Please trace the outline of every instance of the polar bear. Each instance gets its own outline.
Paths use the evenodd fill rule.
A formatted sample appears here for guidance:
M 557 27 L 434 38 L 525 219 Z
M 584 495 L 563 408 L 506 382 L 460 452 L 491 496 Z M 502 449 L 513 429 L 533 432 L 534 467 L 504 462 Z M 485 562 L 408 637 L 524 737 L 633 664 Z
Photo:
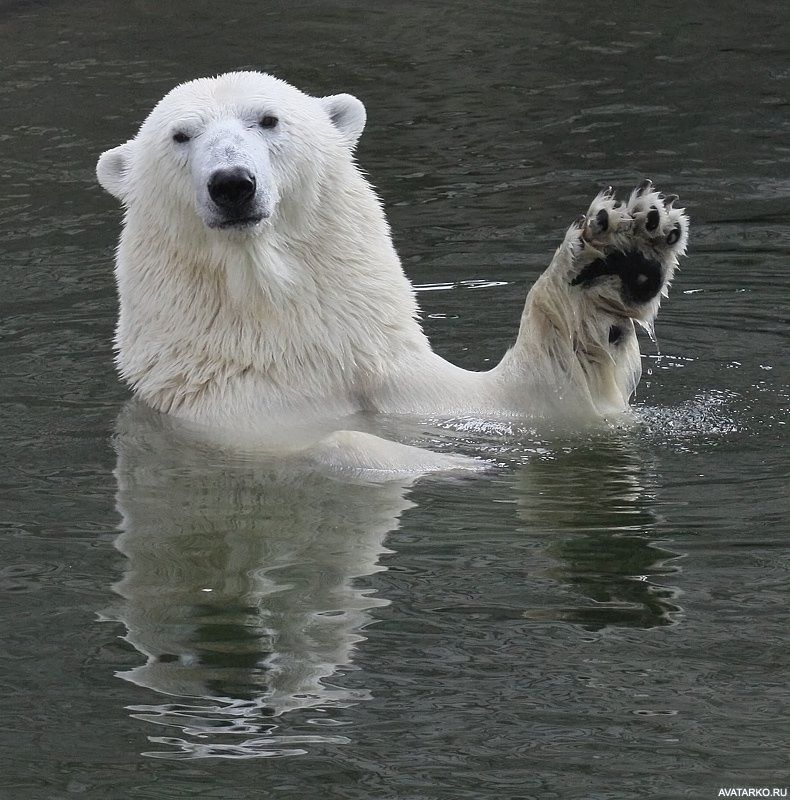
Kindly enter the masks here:
M 235 72 L 180 84 L 157 104 L 133 139 L 100 155 L 97 180 L 126 207 L 116 266 L 120 311 L 115 340 L 118 370 L 135 394 L 155 409 L 216 430 L 249 431 L 267 427 L 270 436 L 291 443 L 306 420 L 327 422 L 321 432 L 341 430 L 343 419 L 360 412 L 413 415 L 585 420 L 625 417 L 641 371 L 634 321 L 650 329 L 687 241 L 689 222 L 685 212 L 645 181 L 621 204 L 610 187 L 596 196 L 586 213 L 571 225 L 550 264 L 528 294 L 516 342 L 496 367 L 483 373 L 458 368 L 434 352 L 420 326 L 414 291 L 396 255 L 380 200 L 354 161 L 354 148 L 367 120 L 364 105 L 348 93 L 315 98 L 266 73 Z M 392 452 L 379 441 L 340 432 L 322 441 L 324 453 L 357 447 L 385 464 Z

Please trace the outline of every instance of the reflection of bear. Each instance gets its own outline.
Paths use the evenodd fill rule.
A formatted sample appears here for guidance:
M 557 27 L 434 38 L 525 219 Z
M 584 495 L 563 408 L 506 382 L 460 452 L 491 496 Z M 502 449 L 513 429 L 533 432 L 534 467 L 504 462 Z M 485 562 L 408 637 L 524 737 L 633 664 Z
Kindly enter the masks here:
M 653 476 L 642 454 L 634 451 L 632 442 L 602 439 L 582 447 L 577 446 L 547 462 L 535 459 L 524 467 L 519 485 L 519 516 L 537 531 L 549 533 L 555 540 L 546 550 L 558 563 L 547 571 L 554 580 L 572 587 L 587 600 L 580 604 L 549 612 L 548 616 L 578 623 L 591 630 L 607 627 L 652 627 L 673 624 L 682 610 L 677 603 L 678 590 L 666 584 L 663 577 L 677 572 L 679 568 L 668 563 L 678 555 L 652 542 L 651 531 L 657 523 Z
M 246 72 L 183 83 L 158 103 L 135 138 L 103 154 L 96 169 L 101 184 L 124 203 L 127 212 L 117 260 L 120 313 L 116 339 L 119 370 L 140 397 L 156 409 L 217 428 L 276 428 L 310 419 L 336 420 L 359 411 L 408 414 L 597 418 L 623 413 L 642 372 L 633 321 L 650 327 L 687 239 L 688 219 L 646 181 L 621 205 L 608 190 L 598 195 L 581 221 L 570 227 L 551 264 L 529 293 L 516 343 L 491 372 L 473 372 L 452 365 L 433 352 L 418 322 L 414 293 L 395 252 L 380 203 L 353 159 L 353 149 L 366 121 L 364 106 L 349 94 L 314 98 L 271 76 Z M 345 447 L 372 443 L 348 435 L 332 442 L 331 455 L 341 457 Z M 402 452 L 393 456 L 393 469 L 403 464 Z
M 342 688 L 331 677 L 351 663 L 355 644 L 364 639 L 362 628 L 371 620 L 369 609 L 386 603 L 354 584 L 354 579 L 378 571 L 385 535 L 398 525 L 398 517 L 409 505 L 403 483 L 364 484 L 331 479 L 280 459 L 275 464 L 220 453 L 178 431 L 171 420 L 134 403 L 122 413 L 118 425 L 117 504 L 123 519 L 116 546 L 128 558 L 123 579 L 114 587 L 124 601 L 108 616 L 126 624 L 128 641 L 147 659 L 145 664 L 121 673 L 123 678 L 169 696 L 212 700 L 211 723 L 193 706 L 182 705 L 182 724 L 217 732 L 219 716 L 225 721 L 221 732 L 248 731 L 272 725 L 272 718 L 287 711 L 344 704 L 365 697 L 365 691 Z M 173 707 L 152 706 L 136 708 L 152 721 L 171 722 L 179 715 Z

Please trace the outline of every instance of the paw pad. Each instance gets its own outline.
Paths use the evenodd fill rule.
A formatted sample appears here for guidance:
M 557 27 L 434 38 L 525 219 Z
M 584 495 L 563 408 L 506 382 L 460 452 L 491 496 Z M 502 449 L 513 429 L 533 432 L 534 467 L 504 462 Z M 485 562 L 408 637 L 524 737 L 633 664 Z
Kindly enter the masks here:
M 674 209 L 678 195 L 664 196 L 655 190 L 650 180 L 645 180 L 633 190 L 626 204 L 618 202 L 611 185 L 598 194 L 581 220 L 569 232 L 571 239 L 584 245 L 581 249 L 573 248 L 574 268 L 570 283 L 575 286 L 619 286 L 620 297 L 630 306 L 646 304 L 665 291 L 677 263 L 677 255 L 684 253 L 688 221 L 683 209 Z M 619 284 L 602 281 L 607 276 L 619 277 Z
M 647 231 L 652 232 L 656 230 L 660 222 L 660 214 L 658 209 L 653 206 L 647 214 L 645 225 Z

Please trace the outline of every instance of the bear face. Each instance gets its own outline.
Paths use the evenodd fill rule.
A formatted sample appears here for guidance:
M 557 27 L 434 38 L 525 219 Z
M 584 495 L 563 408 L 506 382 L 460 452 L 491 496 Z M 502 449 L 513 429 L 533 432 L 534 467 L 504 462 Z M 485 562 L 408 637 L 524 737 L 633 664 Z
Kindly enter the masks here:
M 200 79 L 177 86 L 157 104 L 134 139 L 102 154 L 96 169 L 100 184 L 130 209 L 137 207 L 155 214 L 166 212 L 171 219 L 193 214 L 209 229 L 249 233 L 256 233 L 275 216 L 281 198 L 297 195 L 304 210 L 309 211 L 309 200 L 317 194 L 328 159 L 349 158 L 367 119 L 363 103 L 346 93 L 316 99 L 269 75 L 251 72 L 228 73 L 217 79 Z

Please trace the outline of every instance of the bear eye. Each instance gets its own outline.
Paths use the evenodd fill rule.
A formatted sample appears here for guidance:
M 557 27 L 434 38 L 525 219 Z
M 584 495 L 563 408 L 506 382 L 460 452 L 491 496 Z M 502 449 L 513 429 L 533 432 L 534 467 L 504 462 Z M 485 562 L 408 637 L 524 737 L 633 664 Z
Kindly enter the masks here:
M 279 121 L 277 117 L 272 115 L 265 115 L 259 120 L 259 124 L 261 128 L 270 129 L 276 127 Z
M 191 137 L 183 132 L 179 131 L 174 133 L 172 137 L 173 141 L 180 144 L 184 143 L 189 141 Z

